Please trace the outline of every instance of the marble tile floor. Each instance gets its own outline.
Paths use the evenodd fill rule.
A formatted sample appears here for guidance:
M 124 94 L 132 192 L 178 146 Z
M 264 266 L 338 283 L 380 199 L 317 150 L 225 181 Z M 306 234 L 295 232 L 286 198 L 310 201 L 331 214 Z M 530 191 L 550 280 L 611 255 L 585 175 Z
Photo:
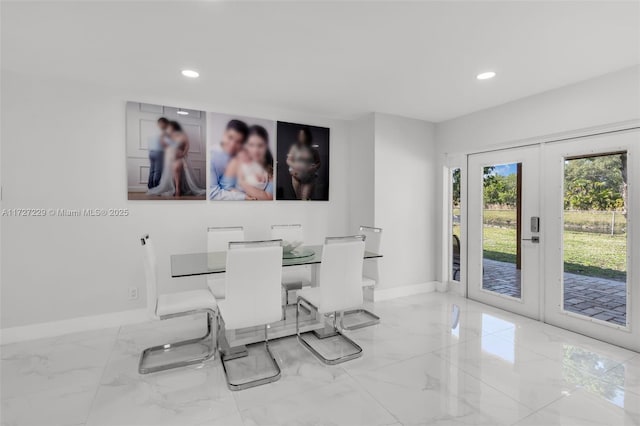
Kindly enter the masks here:
M 54 425 L 477 425 L 640 425 L 640 358 L 639 354 L 449 294 L 430 293 L 366 305 L 383 318 L 380 325 L 346 333 L 363 347 L 363 357 L 337 366 L 324 366 L 293 338 L 271 341 L 271 348 L 282 369 L 281 381 L 235 393 L 228 390 L 218 358 L 205 364 L 141 376 L 136 371 L 139 354 L 143 348 L 176 339 L 202 335 L 204 323 L 197 318 L 148 323 L 1 346 L 1 401 L 0 422 L 3 426 Z

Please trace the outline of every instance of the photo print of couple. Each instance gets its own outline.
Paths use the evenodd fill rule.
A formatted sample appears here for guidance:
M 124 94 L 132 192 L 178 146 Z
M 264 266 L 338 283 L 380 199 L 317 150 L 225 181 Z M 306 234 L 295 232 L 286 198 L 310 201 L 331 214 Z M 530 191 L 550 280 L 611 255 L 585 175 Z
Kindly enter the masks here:
M 207 191 L 208 200 L 219 201 L 274 200 L 274 179 L 275 163 L 273 154 L 275 150 L 275 122 L 262 119 L 214 113 L 209 113 L 207 118 L 209 129 L 207 137 L 209 153 L 209 185 Z

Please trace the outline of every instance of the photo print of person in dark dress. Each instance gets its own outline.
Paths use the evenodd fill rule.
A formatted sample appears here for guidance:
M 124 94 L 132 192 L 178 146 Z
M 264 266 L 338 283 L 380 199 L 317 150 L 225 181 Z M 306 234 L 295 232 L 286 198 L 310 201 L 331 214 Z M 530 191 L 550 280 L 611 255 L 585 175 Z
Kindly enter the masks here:
M 321 127 L 293 123 L 277 122 L 277 180 L 276 199 L 281 200 L 328 201 L 329 197 L 329 129 Z

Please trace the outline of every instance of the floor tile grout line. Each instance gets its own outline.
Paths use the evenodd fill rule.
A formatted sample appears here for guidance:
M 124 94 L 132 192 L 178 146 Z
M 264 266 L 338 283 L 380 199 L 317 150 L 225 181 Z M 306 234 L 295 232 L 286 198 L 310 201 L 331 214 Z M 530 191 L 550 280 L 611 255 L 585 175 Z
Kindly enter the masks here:
M 527 409 L 534 410 L 534 409 L 530 407 L 521 401 L 520 401 L 515 398 L 492 385 L 486 382 L 481 378 L 460 367 L 452 362 L 452 361 L 441 356 L 435 353 L 433 354 L 451 366 L 458 369 L 464 373 L 477 380 L 481 383 L 487 386 L 500 394 L 517 403 L 527 408 Z
M 345 378 L 341 377 L 336 380 L 330 383 L 324 383 L 320 385 L 309 387 L 302 391 L 300 391 L 283 396 L 282 398 L 288 398 L 293 396 L 302 395 L 306 394 L 312 391 L 316 391 L 324 388 L 330 386 L 334 385 Z M 249 407 L 251 408 L 246 408 L 241 410 L 238 408 L 240 413 L 251 410 L 254 407 Z M 271 401 L 265 402 L 260 402 L 259 405 L 269 405 Z M 346 375 L 350 376 L 348 377 L 355 381 L 350 375 L 345 371 Z M 326 367 L 330 368 L 333 366 L 328 366 Z M 266 386 L 274 384 L 270 383 Z M 234 395 L 238 393 L 234 392 Z M 360 383 L 356 381 L 356 383 Z
M 367 394 L 382 408 L 393 418 L 397 421 L 395 422 L 402 424 L 400 420 L 396 415 L 392 413 L 388 407 L 371 393 L 361 382 L 348 371 L 347 370 L 347 375 L 358 384 L 359 387 Z
M 454 363 L 450 360 L 441 356 L 438 354 L 433 354 L 455 368 L 456 368 L 487 386 L 501 394 L 506 396 L 513 401 L 525 407 L 530 410 L 534 411 L 538 410 L 528 405 L 524 402 L 520 401 L 515 398 L 483 380 L 482 378 L 475 374 L 469 371 Z M 574 389 L 578 388 L 576 386 Z M 564 396 L 563 394 L 560 398 Z
M 104 376 L 106 372 L 115 351 L 118 341 L 122 327 L 123 326 L 119 326 L 114 338 L 112 346 L 101 373 L 98 379 L 94 394 L 90 404 L 87 413 L 86 417 L 83 423 L 85 426 L 89 419 L 95 403 Z
M 412 355 L 407 358 L 392 361 L 372 368 L 368 368 L 360 370 L 353 370 L 356 371 L 376 371 L 385 368 L 407 361 L 420 357 L 431 354 L 437 351 L 452 347 L 453 346 L 458 345 L 462 342 L 458 342 L 450 345 L 446 345 L 442 347 L 413 355 Z
M 605 371 L 603 372 L 603 376 L 609 373 L 613 370 L 621 366 L 623 366 L 631 361 L 635 360 L 637 358 L 640 362 L 640 353 L 636 353 L 633 356 L 621 362 L 617 365 L 613 366 Z
M 510 425 L 512 426 L 516 425 L 524 420 L 545 409 L 551 405 L 563 399 L 568 397 L 570 395 L 564 395 L 564 394 L 550 402 L 544 405 L 538 409 L 533 410 L 533 412 L 532 412 L 518 420 Z M 574 389 L 578 391 L 582 389 L 576 388 Z
M 295 395 L 300 395 L 332 385 L 343 379 L 339 376 L 338 378 L 329 383 L 324 383 L 312 386 L 306 387 L 303 391 L 299 391 L 288 393 L 279 397 L 283 398 L 288 398 Z M 327 365 L 323 363 L 314 356 L 312 356 L 313 360 L 319 365 L 326 368 L 340 368 L 344 373 L 348 375 L 348 372 L 344 368 L 337 366 L 333 366 Z M 250 408 L 240 409 L 236 396 L 239 393 L 231 391 L 238 410 L 241 413 L 245 411 L 252 409 Z M 266 385 L 267 386 L 272 386 L 278 382 L 274 382 Z M 296 336 L 289 336 L 290 339 Z M 280 342 L 283 340 L 279 340 Z
M 623 361 L 614 361 L 613 359 L 614 365 L 608 369 L 602 372 L 601 375 L 597 375 L 590 371 L 585 370 L 581 368 L 573 367 L 578 371 L 582 373 L 587 374 L 597 379 L 601 379 L 610 371 L 615 368 L 617 368 L 635 357 L 635 355 L 630 358 Z M 539 352 L 535 349 L 529 348 L 507 338 L 502 336 L 493 336 L 519 347 L 521 349 L 526 350 L 542 357 L 548 360 L 556 362 L 561 362 L 543 353 Z
M 451 344 L 446 344 L 435 349 L 431 349 L 411 356 L 407 358 L 393 361 L 389 362 L 391 363 L 381 365 L 370 369 L 372 371 L 378 370 L 384 368 L 406 361 L 430 354 L 449 348 L 466 343 L 474 339 L 478 339 L 483 337 L 488 336 L 506 331 L 510 329 L 510 327 L 506 327 L 503 329 L 495 330 L 491 332 L 484 333 L 477 336 L 467 338 Z M 527 348 L 523 348 L 527 350 Z
M 531 415 L 537 411 L 524 403 L 514 398 L 502 391 L 487 383 L 480 378 L 461 368 L 452 363 L 450 360 L 443 358 L 434 353 L 425 353 L 407 359 L 366 371 L 362 370 L 363 374 L 369 371 L 374 372 L 400 363 L 405 362 L 427 355 L 431 354 L 446 363 L 456 368 L 459 368 L 462 373 L 466 374 L 501 395 L 531 411 L 531 412 L 519 419 L 516 423 Z M 357 377 L 353 376 L 350 371 L 346 372 L 373 398 L 388 411 L 390 411 L 383 402 L 379 400 L 372 394 L 368 390 Z M 477 412 L 480 412 L 475 405 L 468 402 L 457 392 L 453 392 L 454 395 L 462 400 Z M 410 390 L 412 389 L 408 387 L 394 382 L 383 382 L 391 385 L 406 388 Z M 397 417 L 390 412 L 390 413 L 395 419 Z M 565 396 L 563 395 L 558 398 L 559 400 Z M 448 346 L 449 347 L 456 346 L 456 344 Z M 556 401 L 555 400 L 549 403 L 550 404 Z M 546 405 L 542 407 L 543 409 Z M 399 419 L 397 420 L 401 423 Z

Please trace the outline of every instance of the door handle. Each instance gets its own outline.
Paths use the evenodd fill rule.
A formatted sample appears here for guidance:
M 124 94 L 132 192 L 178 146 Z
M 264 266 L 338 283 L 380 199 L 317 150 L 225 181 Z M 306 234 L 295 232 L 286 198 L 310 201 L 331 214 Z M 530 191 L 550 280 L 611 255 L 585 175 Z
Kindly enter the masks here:
M 531 238 L 527 239 L 522 239 L 522 241 L 531 241 L 533 243 L 539 243 L 540 241 L 540 237 L 538 236 L 532 236 Z

